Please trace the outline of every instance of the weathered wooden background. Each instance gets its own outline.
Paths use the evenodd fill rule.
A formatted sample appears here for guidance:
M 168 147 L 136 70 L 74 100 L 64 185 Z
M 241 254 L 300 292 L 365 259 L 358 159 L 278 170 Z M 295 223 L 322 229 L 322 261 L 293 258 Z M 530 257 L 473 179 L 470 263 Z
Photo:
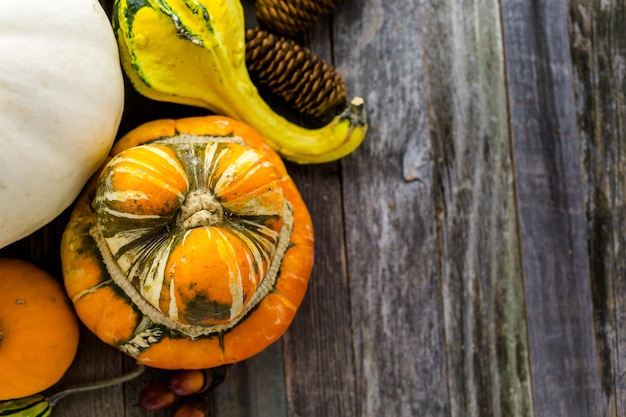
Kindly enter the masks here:
M 625 232 L 626 154 L 626 2 L 620 0 L 344 0 L 331 18 L 325 18 L 298 40 L 335 65 L 346 81 L 350 95 L 364 96 L 372 123 L 368 139 L 355 153 L 335 164 L 289 167 L 312 213 L 316 230 L 316 263 L 308 294 L 292 327 L 280 341 L 258 356 L 232 367 L 226 382 L 214 391 L 212 416 L 268 417 L 557 416 L 626 416 L 626 246 Z M 55 410 L 58 417 L 172 416 L 174 409 L 151 414 L 136 406 L 138 391 L 148 383 L 167 377 L 167 372 L 150 370 L 137 382 L 63 400 Z M 118 375 L 134 363 L 84 331 L 77 360 L 58 387 Z M 49 226 L 0 252 L 33 261 L 59 276 L 58 241 L 67 214 Z M 197 110 L 159 105 L 130 94 L 121 133 L 150 118 L 182 116 Z

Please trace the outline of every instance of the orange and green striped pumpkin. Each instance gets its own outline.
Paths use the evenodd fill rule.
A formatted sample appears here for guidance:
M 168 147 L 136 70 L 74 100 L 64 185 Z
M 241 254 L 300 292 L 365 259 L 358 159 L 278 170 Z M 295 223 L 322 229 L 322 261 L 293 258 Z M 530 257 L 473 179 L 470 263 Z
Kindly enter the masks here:
M 62 239 L 62 258 L 65 287 L 80 318 L 99 338 L 149 366 L 167 369 L 200 369 L 236 362 L 256 354 L 278 339 L 289 326 L 305 293 L 313 262 L 313 228 L 307 208 L 280 158 L 255 131 L 243 124 L 221 115 L 149 122 L 130 132 L 116 143 L 109 160 L 100 173 L 86 188 L 73 211 Z

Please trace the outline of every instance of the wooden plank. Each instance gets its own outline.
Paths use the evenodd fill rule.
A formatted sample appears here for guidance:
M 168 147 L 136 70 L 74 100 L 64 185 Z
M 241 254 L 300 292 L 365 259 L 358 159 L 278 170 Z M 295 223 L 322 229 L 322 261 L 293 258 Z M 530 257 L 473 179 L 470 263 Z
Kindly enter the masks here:
M 623 1 L 596 2 L 588 0 L 571 0 L 569 4 L 570 32 L 578 127 L 580 134 L 583 165 L 585 169 L 584 182 L 584 193 L 588 232 L 592 291 L 598 353 L 601 366 L 601 383 L 602 407 L 606 415 L 618 416 L 626 413 L 626 387 L 621 377 L 626 366 L 624 352 L 626 348 L 626 337 L 622 329 L 626 320 L 626 260 L 623 255 L 623 249 L 626 245 L 623 231 L 626 227 L 624 190 L 626 186 L 624 171 L 626 164 L 625 132 L 626 116 L 625 100 L 626 94 L 624 63 L 626 59 L 625 14 L 625 5 Z
M 513 144 L 522 259 L 526 295 L 534 404 L 537 416 L 603 416 L 599 395 L 600 383 L 596 359 L 589 278 L 590 274 L 587 247 L 576 120 L 567 27 L 567 10 L 563 1 L 540 1 L 510 0 L 502 3 L 512 138 Z
M 350 312 L 350 298 L 345 260 L 345 244 L 340 169 L 340 164 L 336 162 L 320 165 L 300 166 L 288 163 L 288 169 L 295 181 L 311 214 L 315 232 L 315 263 L 306 296 L 293 324 L 283 338 L 287 398 L 289 415 L 307 417 L 327 416 L 348 417 L 356 415 L 355 383 Z M 301 36 L 300 44 L 310 48 L 312 53 L 332 64 L 333 60 L 329 20 L 323 19 Z
M 436 230 L 432 190 L 432 165 L 429 159 L 430 147 L 426 115 L 422 100 L 424 94 L 419 4 L 417 0 L 392 2 L 377 0 L 369 1 L 366 8 L 357 0 L 341 2 L 334 18 L 334 43 L 337 68 L 345 76 L 349 92 L 363 95 L 370 115 L 371 129 L 365 142 L 357 151 L 341 161 L 344 196 L 344 208 L 351 309 L 354 345 L 357 416 L 440 416 L 448 414 L 443 333 L 438 274 Z
M 282 360 L 282 347 L 280 342 L 276 342 L 257 355 L 245 361 L 233 365 L 229 368 L 227 377 L 223 384 L 216 388 L 214 394 L 214 417 L 282 417 L 287 415 L 284 375 Z
M 507 115 L 506 85 L 500 19 L 500 2 L 496 0 L 472 0 L 453 2 L 442 0 L 425 2 L 422 8 L 422 20 L 431 140 L 433 145 L 435 177 L 434 181 L 435 199 L 439 216 L 439 241 L 451 416 L 533 416 L 525 312 L 513 183 L 513 173 Z
M 327 416 L 356 416 L 355 380 L 351 333 L 350 298 L 345 261 L 345 242 L 343 232 L 342 203 L 338 164 L 333 163 L 312 167 L 290 167 L 295 179 L 311 212 L 314 223 L 316 238 L 316 259 L 307 294 L 293 324 L 284 337 L 284 351 L 289 415 L 306 417 Z

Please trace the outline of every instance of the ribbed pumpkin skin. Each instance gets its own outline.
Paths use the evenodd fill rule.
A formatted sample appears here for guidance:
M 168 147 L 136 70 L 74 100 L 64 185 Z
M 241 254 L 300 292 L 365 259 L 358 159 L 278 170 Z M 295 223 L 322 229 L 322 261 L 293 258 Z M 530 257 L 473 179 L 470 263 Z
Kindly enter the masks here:
M 79 333 L 78 321 L 59 282 L 46 272 L 31 264 L 17 259 L 0 259 L 0 400 L 14 399 L 34 394 L 49 388 L 59 380 L 72 363 L 78 347 Z
M 221 115 L 174 120 L 160 120 L 142 125 L 122 138 L 113 149 L 112 158 L 102 171 L 99 179 L 91 182 L 77 203 L 62 240 L 63 271 L 66 289 L 82 321 L 104 341 L 115 346 L 148 366 L 170 369 L 202 369 L 243 360 L 259 352 L 280 337 L 290 324 L 305 293 L 313 261 L 313 231 L 309 213 L 279 157 L 254 130 Z

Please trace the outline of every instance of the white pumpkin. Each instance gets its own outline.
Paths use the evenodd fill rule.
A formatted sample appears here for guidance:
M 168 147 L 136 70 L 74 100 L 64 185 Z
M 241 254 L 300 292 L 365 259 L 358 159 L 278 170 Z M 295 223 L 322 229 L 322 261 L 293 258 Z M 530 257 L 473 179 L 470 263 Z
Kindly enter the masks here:
M 25 237 L 51 221 L 73 202 L 83 186 L 104 160 L 111 147 L 119 125 L 124 104 L 124 87 L 117 46 L 110 23 L 100 4 L 95 0 L 0 0 L 0 248 Z

